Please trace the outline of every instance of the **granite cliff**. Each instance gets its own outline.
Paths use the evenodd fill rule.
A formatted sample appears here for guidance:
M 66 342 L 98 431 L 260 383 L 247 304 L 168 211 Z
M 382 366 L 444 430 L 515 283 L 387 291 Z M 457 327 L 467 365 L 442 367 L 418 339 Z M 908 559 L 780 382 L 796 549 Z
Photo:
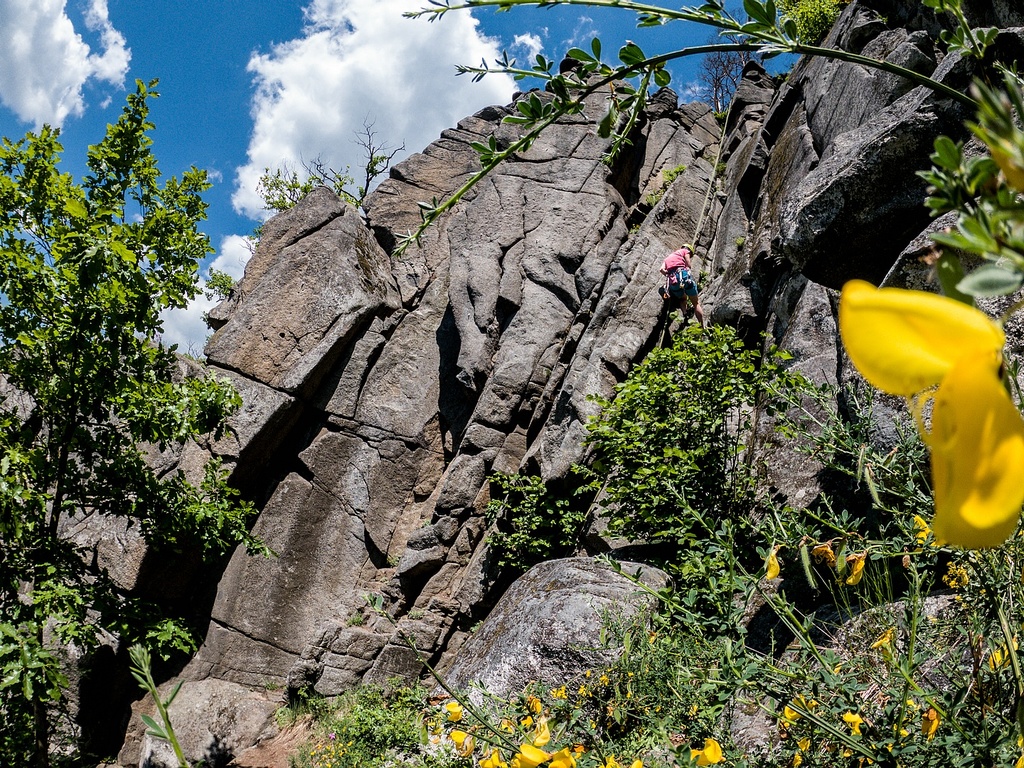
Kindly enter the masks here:
M 602 105 L 553 126 L 527 153 L 503 165 L 401 257 L 392 254 L 397 238 L 419 223 L 418 202 L 455 191 L 479 166 L 470 142 L 514 137 L 516 128 L 500 122 L 514 107 L 490 107 L 466 119 L 395 169 L 365 203 L 365 217 L 323 188 L 267 223 L 255 254 L 232 297 L 212 312 L 207 366 L 234 380 L 246 404 L 233 418 L 233 435 L 210 446 L 189 446 L 165 460 L 187 466 L 212 452 L 233 466 L 233 479 L 261 510 L 255 530 L 279 556 L 270 560 L 235 553 L 219 577 L 180 575 L 175 590 L 210 595 L 206 641 L 185 670 L 178 706 L 195 755 L 236 755 L 271 732 L 280 688 L 333 695 L 363 683 L 420 675 L 423 666 L 397 633 L 404 632 L 443 664 L 470 665 L 499 684 L 497 653 L 528 655 L 490 637 L 486 658 L 472 624 L 501 624 L 491 613 L 500 592 L 489 571 L 485 515 L 491 472 L 530 472 L 556 482 L 586 456 L 585 423 L 597 410 L 590 395 L 606 396 L 667 332 L 658 270 L 663 256 L 683 242 L 695 242 L 711 322 L 733 324 L 753 339 L 760 333 L 794 353 L 794 365 L 816 379 L 835 382 L 850 376 L 836 333 L 835 291 L 850 277 L 901 284 L 918 280 L 930 228 L 921 171 L 939 133 L 966 140 L 964 107 L 891 75 L 833 61 L 801 60 L 782 84 L 749 64 L 723 129 L 706 105 L 684 104 L 667 88 L 653 97 L 627 151 L 611 167 L 600 161 L 607 144 L 595 132 Z M 973 73 L 968 63 L 939 49 L 935 16 L 888 0 L 856 1 L 847 6 L 827 43 L 898 63 L 965 90 Z M 795 504 L 814 495 L 816 467 L 778 446 L 769 445 L 775 483 Z M 558 582 L 591 586 L 580 591 L 616 601 L 615 575 L 572 562 L 533 579 L 540 582 L 518 605 Z M 1006 2 L 977 4 L 977 21 L 1003 27 L 997 45 L 1019 57 L 1024 48 L 1024 15 Z M 119 764 L 136 766 L 154 750 L 132 725 Z M 366 610 L 367 593 L 381 595 L 398 628 Z M 617 546 L 594 532 L 583 555 Z

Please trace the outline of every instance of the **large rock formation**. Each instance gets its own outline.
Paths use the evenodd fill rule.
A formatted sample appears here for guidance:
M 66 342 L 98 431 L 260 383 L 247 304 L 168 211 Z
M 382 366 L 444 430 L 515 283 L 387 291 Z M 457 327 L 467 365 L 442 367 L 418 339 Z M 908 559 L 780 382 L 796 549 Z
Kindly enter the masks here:
M 963 137 L 964 107 L 892 76 L 832 60 L 801 60 L 782 89 L 756 65 L 749 66 L 729 116 L 716 193 L 706 197 L 719 160 L 720 125 L 703 104 L 678 105 L 668 89 L 655 95 L 628 151 L 609 168 L 596 127 L 603 105 L 552 126 L 527 153 L 502 165 L 403 256 L 391 255 L 397 239 L 420 222 L 417 201 L 450 194 L 479 167 L 471 143 L 495 135 L 503 145 L 517 130 L 500 122 L 513 107 L 485 108 L 397 167 L 366 203 L 367 221 L 324 188 L 267 223 L 256 254 L 231 299 L 210 314 L 217 331 L 207 347 L 208 364 L 236 381 L 247 405 L 234 421 L 235 437 L 207 448 L 228 458 L 239 484 L 261 506 L 256 531 L 279 555 L 271 560 L 235 553 L 219 583 L 204 646 L 183 673 L 182 707 L 216 692 L 219 713 L 231 697 L 251 733 L 261 733 L 266 688 L 310 689 L 329 696 L 365 682 L 419 675 L 422 665 L 402 635 L 448 664 L 497 598 L 488 564 L 485 517 L 490 473 L 526 471 L 559 481 L 585 456 L 585 422 L 596 411 L 591 395 L 610 396 L 635 362 L 664 337 L 664 305 L 657 292 L 661 258 L 684 241 L 696 242 L 699 265 L 708 275 L 704 300 L 714 320 L 768 336 L 796 354 L 794 364 L 817 379 L 835 382 L 847 374 L 837 341 L 833 291 L 851 276 L 880 281 L 929 225 L 920 171 L 938 133 Z M 901 64 L 964 89 L 970 81 L 970 64 L 935 47 L 936 17 L 879 0 L 849 4 L 827 42 Z M 815 467 L 778 446 L 775 483 L 796 504 L 814 497 Z M 994 3 L 978 12 L 1003 26 L 1024 23 L 1010 3 Z M 126 744 L 120 763 L 136 766 L 144 749 L 137 737 Z M 366 594 L 383 596 L 390 621 L 366 609 Z M 1021 34 L 1005 31 L 999 45 L 1021 47 Z M 686 168 L 667 186 L 664 170 Z

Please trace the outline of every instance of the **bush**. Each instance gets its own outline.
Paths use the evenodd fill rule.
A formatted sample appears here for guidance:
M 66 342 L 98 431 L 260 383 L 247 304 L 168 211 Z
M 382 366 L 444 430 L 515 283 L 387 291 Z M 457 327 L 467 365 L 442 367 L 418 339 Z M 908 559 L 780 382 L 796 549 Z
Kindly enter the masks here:
M 401 764 L 401 756 L 415 754 L 421 742 L 421 711 L 425 692 L 418 688 L 401 688 L 389 691 L 375 686 L 364 686 L 333 701 L 313 697 L 301 699 L 291 716 L 307 714 L 314 718 L 314 737 L 291 761 L 296 768 L 372 768 L 376 766 Z
M 663 565 L 671 569 L 681 590 L 693 589 L 692 600 L 703 604 L 700 613 L 728 613 L 734 587 L 736 552 L 741 565 L 751 568 L 756 557 L 749 538 L 761 497 L 761 471 L 744 444 L 757 415 L 774 410 L 778 390 L 796 385 L 797 379 L 780 367 L 785 355 L 773 352 L 769 356 L 745 347 L 732 328 L 711 325 L 705 332 L 695 327 L 677 335 L 673 348 L 653 350 L 616 391 L 614 401 L 601 401 L 602 414 L 588 426 L 596 459 L 588 474 L 608 514 L 610 534 L 659 545 L 665 552 Z
M 490 479 L 503 495 L 490 501 L 487 508 L 488 521 L 496 526 L 488 541 L 494 555 L 496 565 L 507 573 L 521 573 L 538 563 L 550 559 L 568 556 L 575 552 L 586 526 L 588 515 L 585 505 L 547 487 L 540 477 L 534 476 L 497 474 Z
M 796 22 L 798 35 L 800 41 L 807 44 L 814 44 L 819 42 L 828 34 L 838 17 L 841 4 L 840 0 L 778 0 L 777 5 L 781 14 L 790 18 Z

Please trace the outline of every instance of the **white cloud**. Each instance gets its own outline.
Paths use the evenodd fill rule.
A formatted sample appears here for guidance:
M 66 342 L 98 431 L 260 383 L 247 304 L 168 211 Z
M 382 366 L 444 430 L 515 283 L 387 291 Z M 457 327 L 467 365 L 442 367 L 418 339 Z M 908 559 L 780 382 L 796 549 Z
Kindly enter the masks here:
M 177 345 L 179 353 L 186 353 L 196 357 L 201 357 L 206 338 L 212 333 L 203 318 L 221 300 L 217 298 L 208 298 L 201 292 L 185 309 L 164 310 L 160 315 L 165 329 L 160 339 L 165 346 Z M 205 285 L 205 281 L 201 281 L 201 288 Z
M 570 37 L 564 41 L 565 47 L 580 47 L 589 51 L 591 42 L 595 38 L 600 37 L 600 34 L 592 18 L 584 15 L 578 17 L 574 28 Z
M 535 34 L 527 33 L 525 34 L 515 35 L 513 42 L 513 49 L 520 49 L 524 50 L 528 59 L 528 63 L 532 65 L 535 60 L 537 55 L 543 50 L 543 43 L 540 37 Z
M 680 103 L 687 103 L 696 101 L 700 101 L 706 97 L 706 87 L 702 85 L 699 81 L 693 80 L 686 83 L 678 96 Z
M 210 268 L 226 273 L 236 280 L 240 280 L 243 275 L 245 266 L 251 257 L 252 253 L 253 239 L 247 236 L 229 235 L 222 240 L 219 254 L 210 265 Z
M 252 105 L 254 125 L 248 149 L 248 163 L 238 169 L 233 204 L 238 211 L 255 218 L 262 218 L 262 202 L 254 190 L 265 168 L 299 167 L 318 158 L 331 168 L 344 173 L 346 165 L 357 178 L 363 163 L 362 149 L 353 140 L 365 121 L 373 122 L 377 141 L 395 147 L 404 144 L 406 151 L 394 159 L 419 151 L 462 118 L 489 104 L 508 102 L 516 87 L 510 77 L 490 76 L 476 84 L 466 77 L 455 77 L 455 63 L 474 64 L 499 57 L 499 45 L 479 32 L 476 20 L 467 12 L 451 12 L 435 23 L 402 18 L 401 13 L 411 7 L 409 0 L 312 0 L 305 10 L 306 24 L 303 37 L 274 46 L 268 53 L 254 54 L 249 63 L 256 89 Z
M 61 127 L 68 116 L 80 116 L 85 108 L 83 86 L 93 78 L 123 88 L 131 54 L 123 36 L 110 22 L 106 0 L 92 0 L 85 14 L 85 27 L 99 36 L 102 53 L 94 52 L 78 32 L 67 13 L 66 0 L 0 0 L 0 101 L 14 112 L 22 121 L 34 123 L 37 128 L 45 123 Z
M 177 344 L 179 352 L 187 353 L 201 358 L 205 340 L 212 332 L 206 324 L 204 317 L 221 299 L 208 297 L 201 291 L 205 288 L 206 280 L 200 279 L 200 294 L 184 309 L 165 310 L 161 315 L 165 327 L 161 338 L 165 345 Z M 243 275 L 245 266 L 251 257 L 250 237 L 236 235 L 229 235 L 222 240 L 219 253 L 208 267 L 226 273 L 236 280 L 240 280 Z

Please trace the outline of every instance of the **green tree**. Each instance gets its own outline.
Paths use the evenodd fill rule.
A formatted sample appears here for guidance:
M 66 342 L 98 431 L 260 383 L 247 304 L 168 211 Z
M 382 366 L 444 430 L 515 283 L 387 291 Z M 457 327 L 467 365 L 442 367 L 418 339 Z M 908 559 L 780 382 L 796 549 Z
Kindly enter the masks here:
M 151 147 L 148 98 L 156 96 L 155 81 L 129 95 L 121 117 L 88 153 L 88 173 L 80 184 L 58 169 L 62 150 L 56 130 L 46 127 L 15 142 L 3 139 L 0 152 L 0 418 L 0 764 L 48 766 L 52 738 L 51 720 L 65 685 L 57 655 L 69 644 L 88 650 L 104 630 L 126 642 L 156 646 L 161 654 L 194 648 L 194 638 L 184 622 L 139 599 L 115 582 L 68 532 L 89 518 L 123 518 L 159 550 L 220 555 L 240 541 L 251 551 L 266 551 L 246 528 L 251 507 L 225 486 L 225 473 L 212 461 L 197 488 L 179 472 L 159 478 L 139 446 L 163 447 L 223 428 L 224 419 L 241 401 L 229 383 L 209 377 L 175 380 L 175 352 L 159 343 L 163 309 L 185 307 L 197 293 L 197 263 L 211 250 L 206 236 L 196 230 L 207 209 L 200 195 L 208 188 L 205 173 L 196 169 L 162 181 Z
M 261 197 L 267 210 L 275 213 L 290 209 L 316 188 L 322 186 L 327 187 L 353 207 L 361 207 L 373 181 L 387 171 L 395 156 L 405 148 L 404 144 L 394 148 L 383 142 L 378 142 L 373 122 L 366 121 L 354 140 L 362 149 L 364 159 L 362 184 L 350 189 L 355 180 L 347 167 L 344 174 L 327 166 L 319 158 L 309 163 L 304 162 L 301 174 L 287 165 L 274 169 L 266 168 L 257 185 L 257 192 Z M 255 232 L 258 238 L 261 227 Z

